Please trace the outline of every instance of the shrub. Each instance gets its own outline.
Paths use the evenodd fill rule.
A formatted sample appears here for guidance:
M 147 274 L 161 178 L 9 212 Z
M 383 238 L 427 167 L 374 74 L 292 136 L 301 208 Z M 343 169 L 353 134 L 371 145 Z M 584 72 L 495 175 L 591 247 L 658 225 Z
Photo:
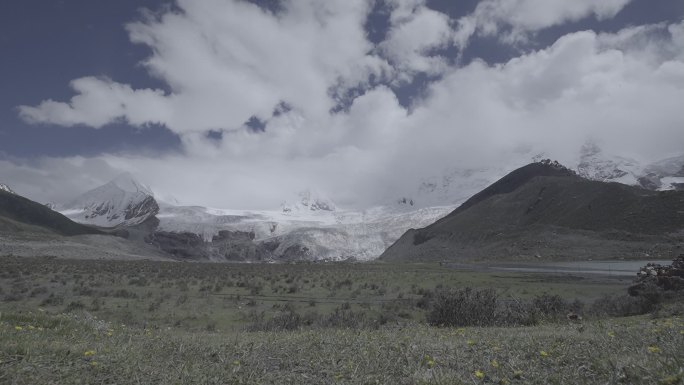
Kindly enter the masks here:
M 469 288 L 439 290 L 430 295 L 429 310 L 426 317 L 428 323 L 434 326 L 496 326 L 519 325 L 528 325 L 536 322 L 534 315 L 529 306 L 513 299 L 505 301 L 499 299 L 494 289 L 475 289 Z
M 60 295 L 58 296 L 57 296 L 53 293 L 51 293 L 50 296 L 41 302 L 41 306 L 59 306 L 63 304 L 64 302 L 64 297 Z
M 562 318 L 572 310 L 572 305 L 567 301 L 558 295 L 544 294 L 534 298 L 531 303 L 532 311 L 541 318 L 552 320 Z
M 607 295 L 596 300 L 591 306 L 590 311 L 594 316 L 610 316 L 619 317 L 645 314 L 655 310 L 658 302 L 653 301 L 653 299 L 646 296 L 639 296 L 635 297 L 626 295 Z
M 70 312 L 78 310 L 81 310 L 85 308 L 85 306 L 82 302 L 78 301 L 72 301 L 66 306 L 65 311 L 66 312 Z

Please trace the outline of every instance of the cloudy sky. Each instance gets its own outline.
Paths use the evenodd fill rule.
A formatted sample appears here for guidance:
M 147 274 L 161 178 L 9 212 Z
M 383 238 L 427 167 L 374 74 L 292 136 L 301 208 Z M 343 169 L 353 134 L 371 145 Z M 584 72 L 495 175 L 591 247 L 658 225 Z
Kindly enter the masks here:
M 453 168 L 478 168 L 506 165 L 519 166 L 541 151 L 572 166 L 582 145 L 589 140 L 597 143 L 607 152 L 648 162 L 684 152 L 684 2 L 671 0 L 207 0 L 68 0 L 60 1 L 26 0 L 0 3 L 0 180 L 20 193 L 42 202 L 63 202 L 128 170 L 163 198 L 172 196 L 182 202 L 228 208 L 272 208 L 302 189 L 319 190 L 343 206 L 368 206 L 411 193 L 423 177 L 437 175 Z

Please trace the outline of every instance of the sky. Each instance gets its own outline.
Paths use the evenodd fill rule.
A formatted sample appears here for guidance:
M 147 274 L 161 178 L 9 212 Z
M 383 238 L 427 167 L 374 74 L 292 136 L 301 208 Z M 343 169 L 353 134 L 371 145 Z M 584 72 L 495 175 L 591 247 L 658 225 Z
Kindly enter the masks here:
M 26 0 L 0 3 L 0 180 L 21 194 L 41 202 L 64 202 L 127 171 L 154 190 L 160 199 L 225 208 L 272 209 L 305 188 L 320 192 L 344 207 L 366 207 L 411 194 L 424 178 L 455 170 L 522 165 L 539 152 L 572 166 L 583 144 L 592 141 L 609 153 L 648 162 L 683 153 L 684 139 L 684 1 L 668 0 L 252 0 L 66 0 L 60 1 Z

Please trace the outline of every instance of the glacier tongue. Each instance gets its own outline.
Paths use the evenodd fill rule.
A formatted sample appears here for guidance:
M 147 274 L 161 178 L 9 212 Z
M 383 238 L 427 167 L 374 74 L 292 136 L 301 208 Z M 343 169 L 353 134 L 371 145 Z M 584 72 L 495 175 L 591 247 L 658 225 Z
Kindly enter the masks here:
M 265 246 L 271 251 L 274 260 L 341 260 L 351 258 L 359 260 L 368 260 L 376 258 L 408 229 L 412 227 L 424 227 L 452 211 L 456 206 L 431 207 L 407 211 L 388 206 L 375 207 L 367 210 L 340 210 L 332 211 L 303 209 L 295 211 L 250 211 L 213 209 L 196 206 L 177 206 L 162 204 L 158 215 L 160 231 L 180 233 L 187 232 L 201 235 L 207 242 L 224 230 L 254 233 L 254 241 Z

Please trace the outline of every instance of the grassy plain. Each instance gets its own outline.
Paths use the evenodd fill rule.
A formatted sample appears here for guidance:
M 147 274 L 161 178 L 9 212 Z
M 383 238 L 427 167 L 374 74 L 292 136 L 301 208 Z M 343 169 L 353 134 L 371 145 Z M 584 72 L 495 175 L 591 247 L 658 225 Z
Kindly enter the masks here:
M 499 297 L 525 301 L 544 293 L 589 302 L 606 294 L 623 294 L 630 280 L 539 274 L 460 271 L 433 264 L 324 264 L 270 265 L 78 260 L 2 257 L 0 261 L 0 383 L 25 384 L 115 383 L 168 384 L 413 384 L 420 383 L 453 384 L 495 383 L 503 384 L 684 383 L 684 324 L 676 311 L 643 316 L 618 318 L 586 317 L 582 322 L 543 321 L 537 326 L 441 328 L 426 325 L 426 309 L 419 304 L 426 294 L 438 288 L 464 287 L 495 288 Z

